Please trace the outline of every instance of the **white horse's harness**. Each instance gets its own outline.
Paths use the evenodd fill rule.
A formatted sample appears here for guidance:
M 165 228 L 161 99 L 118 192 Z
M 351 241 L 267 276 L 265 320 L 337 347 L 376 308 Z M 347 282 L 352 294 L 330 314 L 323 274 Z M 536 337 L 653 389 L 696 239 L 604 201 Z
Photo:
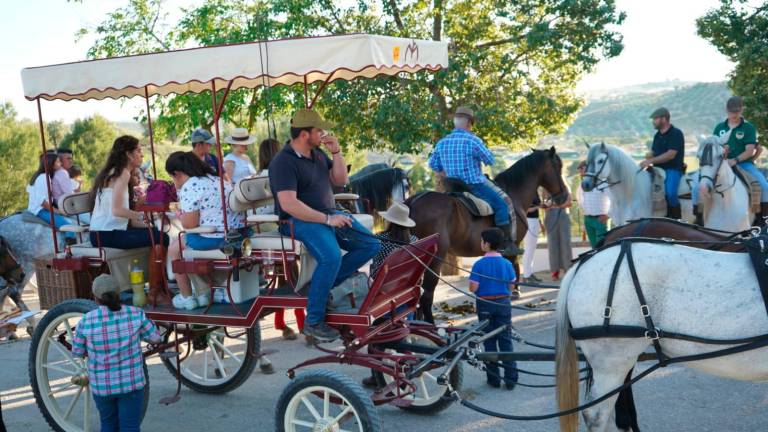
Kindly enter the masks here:
M 714 192 L 719 194 L 722 197 L 724 197 L 724 193 L 736 185 L 737 179 L 735 175 L 732 184 L 724 189 L 718 190 L 718 186 L 722 186 L 717 181 L 720 168 L 724 160 L 722 157 L 720 162 L 714 172 L 714 178 L 712 177 L 701 174 L 701 170 L 699 170 L 699 175 L 700 179 L 709 179 L 712 183 Z M 700 167 L 707 166 L 713 166 L 713 152 L 712 143 L 705 144 L 700 161 Z

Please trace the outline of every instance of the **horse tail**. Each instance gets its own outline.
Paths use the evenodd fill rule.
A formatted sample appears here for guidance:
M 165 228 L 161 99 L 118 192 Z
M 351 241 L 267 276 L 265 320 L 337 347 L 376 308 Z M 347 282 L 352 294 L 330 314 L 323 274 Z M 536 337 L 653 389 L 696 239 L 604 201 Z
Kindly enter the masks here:
M 570 284 L 576 273 L 576 268 L 572 268 L 565 276 L 562 281 L 557 301 L 556 358 L 556 378 L 558 406 L 560 410 L 566 410 L 577 406 L 579 401 L 578 356 L 575 343 L 570 334 L 570 323 L 568 314 L 567 301 Z M 579 423 L 577 413 L 559 417 L 561 432 L 577 432 Z

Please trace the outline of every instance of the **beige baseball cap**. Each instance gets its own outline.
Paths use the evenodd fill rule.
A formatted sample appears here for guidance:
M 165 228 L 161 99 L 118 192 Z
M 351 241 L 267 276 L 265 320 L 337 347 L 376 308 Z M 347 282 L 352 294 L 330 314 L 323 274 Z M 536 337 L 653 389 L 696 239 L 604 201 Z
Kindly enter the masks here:
M 454 114 L 454 116 L 464 116 L 469 118 L 474 121 L 474 112 L 470 107 L 466 106 L 462 106 L 457 108 Z
M 113 292 L 117 293 L 120 291 L 118 282 L 112 275 L 108 274 L 102 274 L 94 279 L 92 286 L 92 290 L 94 297 L 101 298 L 105 293 L 109 292 Z

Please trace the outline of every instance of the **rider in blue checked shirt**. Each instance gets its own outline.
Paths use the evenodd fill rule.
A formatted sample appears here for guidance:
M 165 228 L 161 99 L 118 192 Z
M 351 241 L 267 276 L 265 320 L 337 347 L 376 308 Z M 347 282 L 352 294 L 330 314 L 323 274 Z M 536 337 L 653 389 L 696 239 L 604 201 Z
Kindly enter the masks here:
M 516 243 L 515 224 L 510 215 L 510 210 L 503 196 L 504 192 L 483 175 L 481 164 L 492 166 L 494 162 L 494 155 L 485 145 L 482 140 L 471 132 L 475 121 L 473 109 L 466 107 L 459 107 L 456 111 L 453 119 L 455 128 L 452 132 L 438 142 L 429 160 L 429 167 L 439 175 L 462 180 L 468 186 L 471 193 L 488 203 L 494 209 L 495 224 L 505 233 L 506 245 L 502 253 L 506 256 L 523 254 Z

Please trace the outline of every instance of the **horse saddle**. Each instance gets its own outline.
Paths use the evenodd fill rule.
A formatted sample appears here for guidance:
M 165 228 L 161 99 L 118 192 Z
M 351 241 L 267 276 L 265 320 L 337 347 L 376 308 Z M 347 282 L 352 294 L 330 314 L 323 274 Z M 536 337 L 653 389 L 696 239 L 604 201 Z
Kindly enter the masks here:
M 667 206 L 665 192 L 665 184 L 666 174 L 664 170 L 655 166 L 648 170 L 651 174 L 651 189 L 652 207 L 653 211 L 666 210 Z
M 761 209 L 760 206 L 762 189 L 759 182 L 750 174 L 745 170 L 737 165 L 733 167 L 735 175 L 742 181 L 742 182 L 747 189 L 750 199 L 750 208 L 752 213 L 759 213 Z
M 470 193 L 467 185 L 462 180 L 454 178 L 445 178 L 443 182 L 446 191 L 445 193 L 455 198 L 463 205 L 464 205 L 471 214 L 476 217 L 481 217 L 490 216 L 494 214 L 492 207 L 485 201 Z
M 49 223 L 47 223 L 40 218 L 27 211 L 21 212 L 22 215 L 21 218 L 24 223 L 29 223 L 42 225 L 46 227 L 50 227 Z

